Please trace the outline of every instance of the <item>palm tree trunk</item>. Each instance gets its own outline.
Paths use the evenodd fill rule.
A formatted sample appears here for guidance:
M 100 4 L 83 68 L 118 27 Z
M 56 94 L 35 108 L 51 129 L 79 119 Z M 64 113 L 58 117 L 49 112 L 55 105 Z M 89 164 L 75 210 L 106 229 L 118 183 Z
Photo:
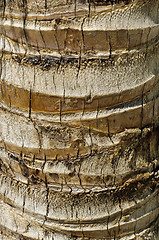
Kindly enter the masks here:
M 55 0 L 0 0 L 0 7 L 0 231 L 0 239 L 47 240 L 113 239 L 128 240 L 159 239 L 158 227 L 159 219 L 159 193 L 158 188 L 159 170 L 159 130 L 158 126 L 159 106 L 159 0 L 153 0 Z

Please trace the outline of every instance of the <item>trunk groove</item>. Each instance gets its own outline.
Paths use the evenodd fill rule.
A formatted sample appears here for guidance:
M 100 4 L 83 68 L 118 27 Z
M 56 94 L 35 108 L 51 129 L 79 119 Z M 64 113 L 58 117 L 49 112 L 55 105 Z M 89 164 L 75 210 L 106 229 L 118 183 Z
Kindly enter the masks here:
M 159 174 L 159 0 L 53 0 L 0 0 L 0 231 L 0 239 L 20 240 L 58 240 L 83 239 L 158 240 L 159 206 L 158 182 Z

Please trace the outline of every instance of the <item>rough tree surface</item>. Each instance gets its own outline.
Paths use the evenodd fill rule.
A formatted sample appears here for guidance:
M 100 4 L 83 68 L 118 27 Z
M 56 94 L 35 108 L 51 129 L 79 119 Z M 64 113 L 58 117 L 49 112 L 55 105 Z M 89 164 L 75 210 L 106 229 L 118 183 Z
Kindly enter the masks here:
M 0 0 L 0 240 L 78 240 L 82 239 L 143 240 L 159 240 L 159 192 L 158 188 L 159 172 L 159 0 L 153 0 L 5 0 Z

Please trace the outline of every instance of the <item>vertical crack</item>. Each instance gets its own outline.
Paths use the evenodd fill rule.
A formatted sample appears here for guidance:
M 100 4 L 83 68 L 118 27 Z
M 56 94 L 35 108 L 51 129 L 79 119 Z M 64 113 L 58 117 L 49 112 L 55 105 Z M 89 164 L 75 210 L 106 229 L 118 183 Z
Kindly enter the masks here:
M 22 208 L 23 214 L 25 209 L 26 196 L 26 192 L 24 193 L 23 202 L 23 210 Z
M 86 17 L 84 18 L 83 19 L 81 26 L 82 39 L 82 43 L 83 47 L 82 45 L 83 51 L 84 54 L 85 50 L 85 41 L 83 28 Z
M 91 5 L 90 0 L 88 0 L 88 17 L 90 17 L 91 9 Z
M 57 46 L 58 51 L 61 56 L 60 48 L 57 37 L 57 28 L 56 30 L 56 34 L 54 34 Z
M 110 60 L 112 56 L 112 50 L 111 39 L 109 35 L 109 56 Z
M 35 153 L 33 156 L 32 165 L 34 169 L 35 163 Z
M 50 204 L 49 199 L 49 189 L 46 174 L 45 176 L 45 180 L 46 194 L 46 205 L 47 203 L 46 209 L 45 220 L 44 218 L 43 225 L 44 225 L 47 220 L 47 216 L 48 218 Z
M 75 7 L 74 5 L 75 17 L 76 17 L 77 4 L 77 0 L 75 0 Z
M 47 0 L 45 0 L 45 9 L 46 11 L 48 7 L 47 4 Z
M 39 151 L 40 153 L 42 147 L 42 143 L 41 134 L 43 133 L 41 133 L 36 125 L 36 124 L 30 117 L 30 119 L 32 122 L 36 131 L 37 131 L 39 143 Z
M 80 49 L 80 53 L 78 61 L 78 65 L 77 74 L 76 76 L 78 81 L 78 78 L 81 66 L 81 47 Z
M 23 27 L 24 35 L 26 42 L 26 46 L 28 42 L 28 39 L 27 34 L 25 29 L 26 27 L 27 11 L 27 0 L 23 0 L 23 8 L 24 14 L 23 23 Z
M 5 17 L 5 13 L 6 5 L 6 0 L 3 0 L 3 19 Z
M 98 120 L 99 108 L 99 101 L 98 99 L 97 107 L 96 120 L 96 126 L 98 129 Z
M 56 93 L 56 89 L 55 78 L 55 74 L 53 72 L 52 80 L 55 91 Z
M 10 95 L 8 95 L 9 101 L 9 107 L 11 110 L 11 99 Z
M 6 42 L 5 44 L 5 39 L 3 36 L 2 41 L 2 48 L 0 58 L 0 78 L 3 82 L 2 76 L 2 72 L 4 68 L 3 67 L 2 61 L 4 54 Z M 2 90 L 2 86 L 1 84 L 1 88 Z
M 108 136 L 111 142 L 114 144 L 114 143 L 111 137 L 110 132 L 109 124 L 109 120 L 107 118 L 107 124 L 108 132 Z
M 43 35 L 41 30 L 39 30 L 40 34 L 41 37 L 44 44 L 45 49 L 46 47 L 46 43 Z
M 81 162 L 79 162 L 79 167 L 77 175 L 78 176 L 80 185 L 85 192 L 85 189 L 82 184 L 81 175 L 80 177 L 81 166 Z
M 82 116 L 84 116 L 86 103 L 86 99 L 84 97 L 83 105 L 83 109 Z
M 47 162 L 46 155 L 44 157 L 44 162 L 41 168 L 42 169 L 42 173 L 43 173 L 46 162 Z
M 91 142 L 90 149 L 90 156 L 92 156 L 93 150 L 92 151 L 93 145 L 93 139 L 92 138 L 91 127 L 89 123 L 89 134 Z
M 60 123 L 62 120 L 62 101 L 61 99 L 59 104 L 60 106 L 59 105 L 60 110 L 59 112 L 60 114 Z
M 29 117 L 31 120 L 31 112 L 32 98 L 32 93 L 30 88 L 29 99 Z

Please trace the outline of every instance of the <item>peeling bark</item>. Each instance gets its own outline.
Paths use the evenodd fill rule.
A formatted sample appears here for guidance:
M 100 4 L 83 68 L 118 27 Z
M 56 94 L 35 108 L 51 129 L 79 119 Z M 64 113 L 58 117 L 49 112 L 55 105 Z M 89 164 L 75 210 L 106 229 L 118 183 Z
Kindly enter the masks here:
M 159 117 L 159 43 L 159 0 L 98 0 L 44 0 L 40 1 L 34 0 L 7 0 L 0 2 L 0 231 L 0 239 L 47 240 L 117 239 L 124 240 L 141 240 L 145 239 L 158 240 L 159 236 L 158 228 L 159 224 L 159 192 L 158 188 L 159 172 Z

